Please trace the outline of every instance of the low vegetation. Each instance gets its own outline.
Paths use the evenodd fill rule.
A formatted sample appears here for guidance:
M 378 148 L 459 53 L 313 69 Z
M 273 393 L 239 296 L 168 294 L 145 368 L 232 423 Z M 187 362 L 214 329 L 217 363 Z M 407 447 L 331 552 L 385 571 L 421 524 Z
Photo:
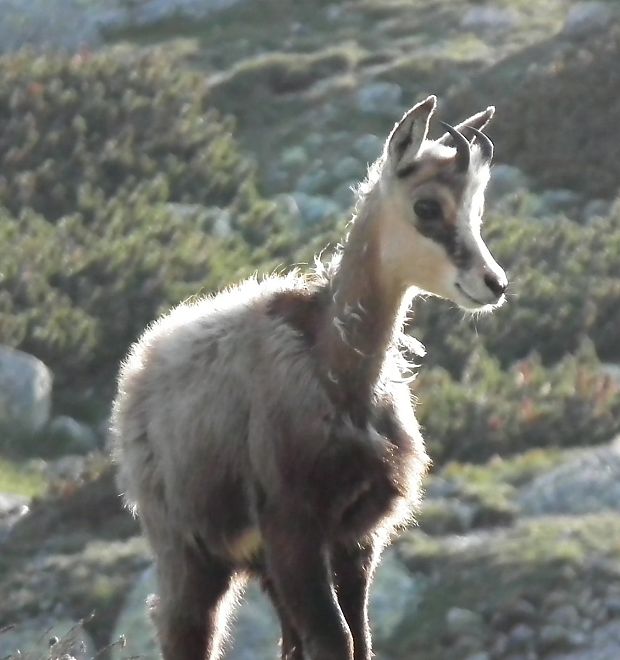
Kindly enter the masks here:
M 595 615 L 596 606 L 616 591 L 611 587 L 619 568 L 615 548 L 620 539 L 620 529 L 616 514 L 599 514 L 573 519 L 564 517 L 522 520 L 510 529 L 488 532 L 470 539 L 467 547 L 452 536 L 441 539 L 426 536 L 420 532 L 411 535 L 399 548 L 403 561 L 425 584 L 414 615 L 406 613 L 385 651 L 398 658 L 421 656 L 429 660 L 468 656 L 481 651 L 492 651 L 494 657 L 507 657 L 508 645 L 542 656 L 584 646 L 585 635 L 579 636 L 576 624 L 580 616 L 591 616 L 600 623 L 606 619 L 605 607 Z M 560 608 L 569 604 L 574 618 L 573 630 L 567 630 Z M 519 639 L 508 635 L 519 624 L 527 628 L 528 638 Z M 574 578 L 585 573 L 588 577 L 587 594 L 582 582 Z M 538 621 L 556 621 L 536 630 Z M 596 560 L 592 553 L 592 539 L 597 539 Z
M 36 497 L 45 494 L 47 486 L 45 479 L 31 467 L 0 457 L 0 493 L 22 496 L 28 498 Z
M 95 55 L 39 57 L 24 53 L 0 59 L 0 159 L 3 175 L 0 179 L 0 281 L 0 329 L 4 342 L 37 355 L 55 371 L 58 392 L 74 397 L 77 391 L 108 385 L 127 346 L 161 310 L 191 294 L 218 288 L 259 268 L 267 270 L 290 259 L 298 240 L 295 223 L 277 205 L 262 198 L 256 190 L 252 162 L 239 152 L 232 137 L 233 122 L 206 108 L 206 91 L 197 76 L 174 69 L 173 62 L 161 52 L 143 53 L 126 48 Z
M 612 149 L 607 148 L 611 128 L 620 122 L 620 109 L 612 96 L 620 80 L 618 72 L 607 64 L 620 56 L 620 29 L 616 21 L 610 19 L 608 27 L 591 39 L 572 40 L 561 34 L 525 49 L 474 76 L 454 95 L 452 102 L 455 107 L 473 107 L 481 93 L 497 99 L 498 113 L 493 132 L 505 160 L 516 164 L 532 174 L 539 187 L 561 187 L 582 191 L 593 197 L 608 197 L 617 194 L 620 167 Z

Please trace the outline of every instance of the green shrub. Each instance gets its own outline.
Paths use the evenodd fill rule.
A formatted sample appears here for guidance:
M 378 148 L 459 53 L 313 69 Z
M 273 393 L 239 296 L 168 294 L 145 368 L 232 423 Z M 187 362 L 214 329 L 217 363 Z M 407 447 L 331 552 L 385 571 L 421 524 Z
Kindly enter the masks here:
M 520 513 L 517 502 L 518 490 L 541 474 L 554 468 L 571 458 L 578 449 L 570 451 L 554 448 L 535 448 L 507 457 L 496 455 L 484 463 L 466 463 L 451 461 L 433 471 L 426 482 L 427 496 L 424 500 L 417 520 L 423 533 L 434 535 L 450 533 L 461 534 L 474 528 L 511 524 Z
M 503 370 L 498 360 L 479 349 L 471 356 L 461 380 L 456 380 L 445 370 L 438 367 L 422 371 L 414 385 L 414 392 L 419 398 L 417 415 L 424 430 L 430 453 L 438 464 L 449 460 L 479 462 L 496 455 L 505 456 L 537 447 L 567 447 L 605 442 L 620 431 L 620 386 L 610 377 L 601 373 L 591 345 L 584 344 L 576 355 L 567 355 L 552 367 L 545 368 L 536 355 L 515 363 L 510 369 Z
M 0 308 L 0 332 L 4 342 L 39 356 L 55 371 L 57 393 L 69 392 L 74 400 L 94 386 L 110 386 L 119 361 L 131 341 L 163 309 L 194 293 L 212 290 L 256 271 L 292 261 L 293 246 L 300 242 L 295 224 L 277 205 L 262 198 L 256 190 L 252 163 L 239 152 L 231 136 L 231 123 L 206 108 L 206 93 L 198 76 L 175 69 L 169 58 L 157 51 L 146 53 L 125 48 L 90 56 L 39 58 L 25 53 L 0 59 L 0 205 Z
M 132 191 L 141 183 L 160 177 L 169 201 L 225 205 L 233 199 L 239 185 L 250 173 L 252 165 L 235 147 L 232 137 L 232 123 L 207 108 L 207 88 L 199 78 L 177 67 L 175 60 L 158 50 L 144 51 L 127 48 L 117 48 L 108 52 L 73 56 L 49 55 L 38 57 L 25 53 L 1 57 L 0 64 L 0 203 L 17 215 L 25 206 L 39 212 L 51 221 L 70 213 L 81 212 L 89 219 L 105 201 L 119 193 Z
M 620 28 L 611 20 L 609 30 L 593 32 L 587 39 L 570 41 L 562 35 L 518 52 L 477 75 L 473 75 L 453 93 L 449 106 L 464 113 L 478 110 L 481 97 L 497 104 L 498 113 L 489 130 L 495 139 L 501 159 L 523 168 L 540 187 L 564 187 L 583 191 L 592 196 L 610 197 L 617 194 L 620 175 L 620 163 L 612 146 L 620 140 L 620 105 L 617 99 L 620 71 L 609 64 L 620 58 Z

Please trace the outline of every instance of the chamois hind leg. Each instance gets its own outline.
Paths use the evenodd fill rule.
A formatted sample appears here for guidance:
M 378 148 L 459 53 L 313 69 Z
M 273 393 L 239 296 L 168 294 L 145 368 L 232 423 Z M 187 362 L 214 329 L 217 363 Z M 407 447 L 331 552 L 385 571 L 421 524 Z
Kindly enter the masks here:
M 368 609 L 369 589 L 379 552 L 374 543 L 370 541 L 364 544 L 347 546 L 339 546 L 334 549 L 332 555 L 332 564 L 336 578 L 338 599 L 352 634 L 354 645 L 354 660 L 370 660 L 372 656 L 371 636 L 368 618 Z
M 281 660 L 304 660 L 303 651 L 301 640 L 291 621 L 288 613 L 282 603 L 274 587 L 272 582 L 268 577 L 263 575 L 261 581 L 263 589 L 270 599 L 277 613 L 281 627 Z
M 213 558 L 198 551 L 180 545 L 171 548 L 163 555 L 156 556 L 159 582 L 159 601 L 154 617 L 160 640 L 164 660 L 215 660 L 220 657 L 220 647 L 225 627 L 227 596 L 233 588 L 233 578 L 231 569 Z
M 265 511 L 261 517 L 261 525 L 265 546 L 266 568 L 278 597 L 289 616 L 294 627 L 298 632 L 303 646 L 304 660 L 353 660 L 353 645 L 350 631 L 337 599 L 333 583 L 324 539 L 316 522 L 308 517 L 281 509 L 277 511 Z

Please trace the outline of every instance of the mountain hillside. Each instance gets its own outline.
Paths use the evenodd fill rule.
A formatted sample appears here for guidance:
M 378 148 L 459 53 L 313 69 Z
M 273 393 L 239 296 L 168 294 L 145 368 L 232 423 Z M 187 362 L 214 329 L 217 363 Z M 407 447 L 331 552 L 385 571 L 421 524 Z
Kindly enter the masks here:
M 121 508 L 108 456 L 107 424 L 118 365 L 132 340 L 161 312 L 189 296 L 207 294 L 250 275 L 307 266 L 324 247 L 327 255 L 341 239 L 355 202 L 353 190 L 381 151 L 384 138 L 403 111 L 430 92 L 439 96 L 439 118 L 453 122 L 493 103 L 498 111 L 487 132 L 495 141 L 495 165 L 487 196 L 483 236 L 511 278 L 507 304 L 492 315 L 470 316 L 440 300 L 418 298 L 407 330 L 427 347 L 411 389 L 433 464 L 417 525 L 396 542 L 380 568 L 371 606 L 377 657 L 386 660 L 612 660 L 620 658 L 620 489 L 620 342 L 620 169 L 616 145 L 620 143 L 620 6 L 612 1 L 373 0 L 302 2 L 279 0 L 45 0 L 0 0 L 0 395 L 0 594 L 0 658 L 157 658 L 156 643 L 143 601 L 156 587 L 148 551 L 136 522 Z M 229 660 L 264 660 L 275 657 L 277 633 L 273 612 L 253 588 L 239 614 Z

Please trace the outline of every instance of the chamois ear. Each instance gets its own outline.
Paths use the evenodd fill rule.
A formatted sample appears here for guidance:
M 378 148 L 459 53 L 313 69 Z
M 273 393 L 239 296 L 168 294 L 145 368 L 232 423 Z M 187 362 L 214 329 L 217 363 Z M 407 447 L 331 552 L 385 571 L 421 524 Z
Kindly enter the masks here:
M 429 120 L 435 109 L 437 101 L 436 96 L 430 94 L 428 98 L 412 107 L 394 127 L 386 142 L 388 158 L 393 169 L 397 173 L 413 163 L 428 132 Z
M 489 123 L 495 112 L 495 106 L 488 106 L 485 110 L 478 112 L 454 127 L 457 131 L 462 132 L 467 136 L 471 133 L 470 141 L 476 138 L 473 132 L 467 131 L 467 128 L 473 128 L 481 131 Z M 454 146 L 454 141 L 452 136 L 449 132 L 445 132 L 436 142 L 450 146 Z

